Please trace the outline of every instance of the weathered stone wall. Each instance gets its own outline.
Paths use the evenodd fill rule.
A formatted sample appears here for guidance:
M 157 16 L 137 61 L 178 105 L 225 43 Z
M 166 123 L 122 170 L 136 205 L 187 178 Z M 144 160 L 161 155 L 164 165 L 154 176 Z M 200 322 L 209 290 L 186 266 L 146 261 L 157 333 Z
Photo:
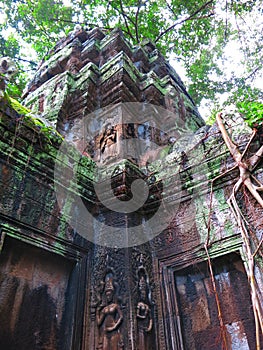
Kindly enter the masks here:
M 1 201 L 0 308 L 1 312 L 0 347 L 4 349 L 169 349 L 222 349 L 222 342 L 216 302 L 207 265 L 207 256 L 204 246 L 209 236 L 209 248 L 229 349 L 255 349 L 255 328 L 246 273 L 246 258 L 240 233 L 226 201 L 239 174 L 233 172 L 214 183 L 212 196 L 210 196 L 210 180 L 234 165 L 216 125 L 210 128 L 205 125 L 179 77 L 151 43 L 147 42 L 139 47 L 132 47 L 118 30 L 106 36 L 99 28 L 90 32 L 80 31 L 69 35 L 56 45 L 49 60 L 42 63 L 35 77 L 25 92 L 25 103 L 32 111 L 32 115 L 18 115 L 5 100 L 0 101 Z M 95 243 L 103 233 L 96 226 L 97 219 L 125 229 L 135 224 L 141 224 L 142 235 L 149 235 L 147 221 L 157 210 L 162 199 L 174 212 L 170 224 L 144 244 L 125 248 L 95 245 L 78 233 L 84 226 Z M 148 102 L 172 112 L 181 119 L 166 133 L 160 133 L 160 128 L 134 123 L 124 123 L 119 114 L 113 113 L 110 122 L 97 113 L 98 109 L 122 102 Z M 131 198 L 131 182 L 142 177 L 150 187 L 148 200 L 140 210 L 129 215 L 113 212 L 99 202 L 93 183 L 98 181 L 106 199 L 111 200 L 112 192 L 105 184 L 106 173 L 112 174 L 113 193 L 123 201 Z M 146 151 L 145 160 L 129 159 L 116 163 L 114 156 L 122 139 L 134 138 L 153 142 L 161 147 L 161 152 Z M 240 193 L 239 202 L 252 229 L 252 244 L 257 245 L 262 235 L 262 210 L 245 191 Z M 241 120 L 228 120 L 229 131 L 243 150 L 249 138 L 250 130 L 243 125 Z M 91 138 L 81 139 L 78 121 L 88 117 L 100 126 Z M 62 136 L 76 147 L 69 147 L 60 162 L 60 182 L 54 175 L 55 161 L 63 141 Z M 116 321 L 121 320 L 115 331 L 107 332 L 103 316 L 108 320 L 108 308 L 110 304 Z M 74 200 L 76 192 L 95 219 L 91 221 L 80 213 Z M 259 294 L 262 289 L 262 252 L 260 249 L 255 270 Z M 72 164 L 78 164 L 78 182 L 65 186 L 63 180 L 72 170 Z M 62 202 L 57 201 L 54 186 L 60 186 L 65 196 Z M 81 156 L 75 148 L 84 142 L 89 144 Z M 97 164 L 103 164 L 105 171 L 98 177 Z M 258 148 L 261 139 L 255 139 L 250 152 Z M 257 176 L 263 178 L 262 169 L 257 169 Z M 70 221 L 73 216 L 79 230 Z M 170 121 L 163 118 L 164 125 Z

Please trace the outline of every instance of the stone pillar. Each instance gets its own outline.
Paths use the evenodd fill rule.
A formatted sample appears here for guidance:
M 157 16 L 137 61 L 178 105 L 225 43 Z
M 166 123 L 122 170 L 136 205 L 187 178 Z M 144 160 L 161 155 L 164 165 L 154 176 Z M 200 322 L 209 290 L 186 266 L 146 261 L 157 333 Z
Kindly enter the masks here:
M 36 113 L 40 113 L 68 140 L 73 142 L 78 147 L 83 140 L 82 130 L 78 129 L 78 121 L 90 115 L 94 135 L 86 134 L 86 155 L 96 162 L 115 171 L 114 183 L 116 195 L 129 198 L 130 185 L 134 179 L 148 177 L 139 168 L 146 164 L 146 160 L 129 159 L 122 165 L 116 164 L 116 160 L 121 159 L 130 152 L 136 154 L 135 150 L 123 149 L 122 139 L 139 138 L 164 146 L 171 146 L 170 140 L 176 133 L 175 129 L 169 134 L 162 134 L 160 128 L 138 123 L 126 123 L 122 114 L 127 111 L 116 112 L 115 106 L 111 114 L 107 108 L 105 116 L 96 112 L 108 106 L 128 102 L 150 103 L 157 106 L 161 106 L 178 116 L 193 132 L 204 124 L 192 100 L 174 69 L 169 65 L 151 42 L 146 41 L 137 47 L 133 47 L 125 40 L 121 31 L 116 29 L 106 37 L 104 31 L 97 28 L 89 32 L 81 31 L 64 39 L 56 45 L 49 60 L 43 63 L 24 94 L 26 106 Z M 91 301 L 87 304 L 86 317 L 90 318 L 90 332 L 84 336 L 83 349 L 157 349 L 157 312 L 154 299 L 156 295 L 154 281 L 151 244 L 146 243 L 142 246 L 127 248 L 114 248 L 94 246 L 91 268 L 93 272 L 91 280 L 87 287 L 91 289 Z M 127 215 L 114 214 L 109 210 L 98 206 L 96 214 L 125 229 L 130 225 L 145 220 L 143 213 Z M 112 316 L 118 324 L 111 332 L 107 332 L 107 327 L 113 326 Z M 109 278 L 111 282 L 111 292 L 106 288 Z M 155 192 L 158 187 L 158 183 L 152 185 L 156 187 Z M 110 198 L 111 192 L 105 195 Z

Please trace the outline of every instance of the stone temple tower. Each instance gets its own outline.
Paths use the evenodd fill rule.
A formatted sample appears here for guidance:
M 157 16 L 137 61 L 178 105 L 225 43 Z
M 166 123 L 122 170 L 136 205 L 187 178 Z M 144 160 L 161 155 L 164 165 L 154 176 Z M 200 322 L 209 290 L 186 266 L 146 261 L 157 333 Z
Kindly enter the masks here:
M 24 93 L 24 105 L 31 111 L 20 115 L 5 101 L 0 101 L 1 123 L 1 173 L 0 318 L 0 349 L 116 350 L 120 349 L 155 350 L 201 350 L 222 349 L 222 344 L 230 349 L 255 349 L 255 328 L 241 235 L 227 204 L 227 199 L 234 180 L 230 176 L 216 183 L 210 196 L 211 180 L 232 164 L 216 125 L 210 128 L 206 126 L 180 78 L 152 43 L 147 41 L 134 48 L 117 29 L 109 33 L 97 28 L 87 32 L 81 29 L 71 33 L 57 44 L 40 67 Z M 258 243 L 263 224 L 262 216 L 258 215 L 253 240 Z M 256 264 L 255 275 L 258 286 L 262 286 L 262 273 Z M 254 222 L 250 202 L 246 219 Z M 243 128 L 241 140 L 248 139 L 248 130 Z M 208 261 L 212 262 L 212 274 L 208 267 Z M 260 287 L 257 297 L 262 302 Z

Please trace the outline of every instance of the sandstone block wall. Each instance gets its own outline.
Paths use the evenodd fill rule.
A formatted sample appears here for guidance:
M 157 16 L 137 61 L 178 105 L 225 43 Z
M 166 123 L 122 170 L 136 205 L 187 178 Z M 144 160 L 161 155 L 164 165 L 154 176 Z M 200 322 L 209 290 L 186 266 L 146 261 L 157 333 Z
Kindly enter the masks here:
M 216 125 L 207 128 L 178 75 L 149 41 L 138 47 L 132 47 L 118 30 L 106 35 L 103 30 L 95 29 L 89 32 L 81 30 L 60 41 L 50 54 L 50 58 L 39 67 L 37 74 L 24 93 L 25 105 L 33 111 L 31 115 L 19 115 L 4 99 L 0 103 L 1 198 L 0 203 L 1 251 L 0 258 L 0 349 L 147 349 L 160 350 L 169 349 L 209 350 L 222 348 L 222 330 L 219 325 L 218 312 L 204 245 L 209 237 L 209 251 L 229 349 L 255 349 L 255 328 L 246 271 L 247 263 L 239 230 L 227 201 L 239 173 L 233 172 L 215 182 L 211 196 L 211 180 L 234 165 Z M 141 123 L 123 123 L 122 114 L 115 113 L 114 106 L 127 102 L 147 102 L 172 112 L 179 119 L 166 134 L 159 127 Z M 110 210 L 99 202 L 93 183 L 105 186 L 104 197 L 110 201 L 113 194 L 124 201 L 132 198 L 131 184 L 137 178 L 144 179 L 149 186 L 149 195 L 144 206 L 135 213 L 123 214 Z M 122 227 L 125 238 L 132 243 L 132 237 L 126 237 L 128 227 L 140 225 L 142 234 L 150 238 L 143 244 L 121 248 L 93 243 L 108 232 L 98 230 L 97 221 L 108 222 L 113 227 Z M 262 210 L 246 192 L 241 192 L 238 200 L 252 229 L 251 242 L 256 246 L 262 235 Z M 161 152 L 153 152 L 149 147 L 142 161 L 115 157 L 121 150 L 121 140 L 140 139 L 161 146 Z M 146 222 L 158 210 L 161 200 L 174 212 L 170 224 L 152 237 Z M 228 121 L 229 131 L 243 150 L 251 132 L 239 119 Z M 89 116 L 99 128 L 85 139 L 81 138 L 78 121 Z M 262 252 L 260 249 L 255 268 L 259 297 L 262 302 Z M 79 211 L 75 201 L 76 193 L 94 219 L 89 220 Z M 72 170 L 73 164 L 77 165 L 77 183 L 63 184 L 63 180 Z M 95 111 L 114 104 L 110 122 Z M 58 161 L 56 157 L 64 140 L 71 142 L 68 152 Z M 107 332 L 107 322 L 112 322 L 111 312 L 119 323 L 113 331 Z M 54 186 L 62 186 L 64 202 L 58 203 Z M 54 175 L 55 162 L 60 162 L 60 182 Z M 105 185 L 106 174 L 111 174 L 112 190 Z M 87 230 L 92 242 L 78 232 L 77 228 Z M 251 147 L 251 152 L 257 149 L 261 141 L 258 137 Z M 76 149 L 87 142 L 87 146 L 81 156 Z M 255 174 L 262 179 L 262 170 L 259 166 Z M 98 177 L 98 165 L 103 165 L 103 170 Z M 170 122 L 168 116 L 162 124 Z

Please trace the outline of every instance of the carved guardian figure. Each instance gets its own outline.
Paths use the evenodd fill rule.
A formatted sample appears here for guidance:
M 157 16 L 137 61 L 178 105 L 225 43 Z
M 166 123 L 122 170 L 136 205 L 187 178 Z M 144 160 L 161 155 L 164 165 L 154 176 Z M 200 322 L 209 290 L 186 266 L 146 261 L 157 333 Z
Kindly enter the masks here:
M 7 82 L 10 80 L 13 75 L 17 72 L 17 68 L 14 62 L 8 57 L 4 57 L 0 58 L 0 99 L 4 97 L 5 90 Z
M 98 306 L 96 315 L 97 323 L 100 332 L 99 339 L 98 350 L 120 350 L 124 349 L 122 336 L 120 332 L 120 326 L 123 319 L 123 315 L 120 306 L 116 301 L 114 283 L 112 274 L 107 274 L 105 278 L 104 297 L 106 300 L 106 305 L 103 303 Z
M 139 293 L 139 300 L 137 304 L 136 311 L 137 320 L 138 328 L 138 350 L 150 350 L 151 346 L 150 342 L 149 333 L 151 332 L 153 325 L 150 306 L 148 305 L 146 276 L 144 268 L 141 268 L 139 272 L 139 281 L 138 285 Z

